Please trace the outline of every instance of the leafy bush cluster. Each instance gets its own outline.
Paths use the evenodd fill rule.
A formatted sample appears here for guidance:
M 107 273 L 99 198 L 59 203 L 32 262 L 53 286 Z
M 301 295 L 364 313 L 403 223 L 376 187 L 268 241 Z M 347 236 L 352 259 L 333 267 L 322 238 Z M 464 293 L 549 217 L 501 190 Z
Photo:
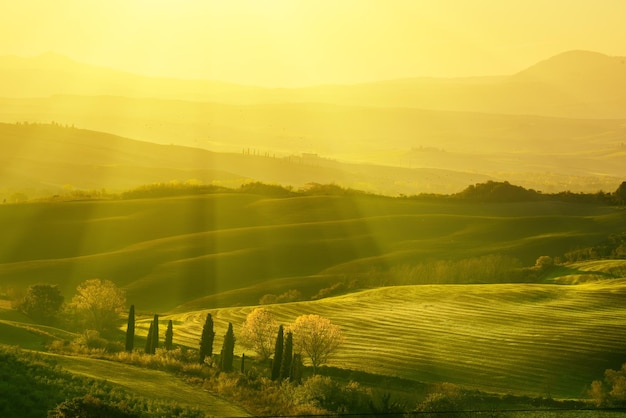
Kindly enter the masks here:
M 589 395 L 597 407 L 622 408 L 626 408 L 626 364 L 625 362 L 619 370 L 606 369 L 603 381 L 598 380 L 593 382 L 589 391 Z
M 338 277 L 338 281 L 327 287 L 322 288 L 310 299 L 315 300 L 344 294 L 359 289 L 401 285 L 442 284 L 495 283 L 528 282 L 534 280 L 536 275 L 528 269 L 524 269 L 520 260 L 511 256 L 496 254 L 488 255 L 457 260 L 438 260 L 426 261 L 419 263 L 394 266 L 388 270 L 374 268 L 364 273 L 353 273 Z
M 337 282 L 328 287 L 320 289 L 311 299 L 316 300 L 339 295 L 344 294 L 358 288 L 358 281 L 354 279 L 353 280 Z
M 400 285 L 411 284 L 447 284 L 470 283 L 497 283 L 503 281 L 509 282 L 515 279 L 521 279 L 521 262 L 513 257 L 495 254 L 459 260 L 440 260 L 420 263 L 410 266 L 406 265 L 392 268 L 389 275 L 388 284 Z
M 300 291 L 295 289 L 291 289 L 279 295 L 271 294 L 266 294 L 259 299 L 259 304 L 262 305 L 294 302 L 303 300 L 303 297 Z
M 165 183 L 157 183 L 141 186 L 125 192 L 121 194 L 121 199 L 142 199 L 192 195 L 213 194 L 231 190 L 220 186 L 200 184 L 192 181 L 188 182 L 181 182 L 173 181 Z
M 367 414 L 371 413 L 372 395 L 371 390 L 363 388 L 357 382 L 342 384 L 328 377 L 315 375 L 307 379 L 300 385 L 291 384 L 287 380 L 281 381 L 273 381 L 253 366 L 246 373 L 228 374 L 221 373 L 216 378 L 203 380 L 201 383 L 204 388 L 242 405 L 255 415 L 264 416 L 326 415 L 334 413 L 360 413 Z
M 529 190 L 519 186 L 512 185 L 507 182 L 501 182 L 487 181 L 489 182 L 469 186 L 464 190 L 454 195 L 455 198 L 473 201 L 490 202 L 514 202 L 538 200 L 542 198 L 541 194 L 534 190 Z
M 500 202 L 504 203 L 513 202 L 521 202 L 545 200 L 555 200 L 570 203 L 621 205 L 626 204 L 626 182 L 622 183 L 617 190 L 612 193 L 599 192 L 594 194 L 584 193 L 574 193 L 567 191 L 551 194 L 546 194 L 530 189 L 526 189 L 520 186 L 512 185 L 508 181 L 500 182 L 489 181 L 487 182 L 469 186 L 464 190 L 451 196 L 451 198 L 479 202 Z M 439 196 L 435 195 L 430 198 L 436 198 Z
M 564 254 L 564 259 L 569 262 L 604 259 L 626 259 L 626 232 L 619 233 L 610 235 L 606 240 L 596 245 L 589 247 L 575 250 Z

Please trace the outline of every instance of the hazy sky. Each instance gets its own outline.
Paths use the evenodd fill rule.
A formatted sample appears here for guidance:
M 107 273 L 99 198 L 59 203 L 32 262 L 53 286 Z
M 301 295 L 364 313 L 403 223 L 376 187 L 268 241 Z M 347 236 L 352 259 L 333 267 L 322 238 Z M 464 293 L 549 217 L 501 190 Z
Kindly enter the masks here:
M 270 86 L 293 86 L 326 83 L 346 83 L 414 76 L 453 76 L 510 74 L 565 50 L 586 49 L 613 55 L 626 55 L 626 0 L 196 0 L 16 0 L 2 2 L 0 9 L 0 54 L 31 56 L 46 52 L 56 52 L 80 61 L 151 75 L 209 79 Z

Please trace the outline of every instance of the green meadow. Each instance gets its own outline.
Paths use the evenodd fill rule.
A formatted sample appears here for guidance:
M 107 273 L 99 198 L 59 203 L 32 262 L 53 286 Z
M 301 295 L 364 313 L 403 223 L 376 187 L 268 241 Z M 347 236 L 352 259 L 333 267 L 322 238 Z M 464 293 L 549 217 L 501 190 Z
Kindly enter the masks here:
M 250 415 L 243 409 L 235 406 L 214 395 L 185 383 L 182 379 L 173 378 L 170 373 L 123 364 L 110 361 L 87 358 L 78 358 L 74 356 L 52 356 L 57 364 L 75 374 L 94 379 L 105 380 L 130 392 L 147 399 L 159 399 L 187 407 L 199 409 L 208 416 L 232 416 L 241 417 Z
M 487 392 L 576 399 L 584 397 L 592 380 L 599 379 L 606 368 L 618 368 L 626 358 L 624 339 L 626 332 L 626 279 L 602 279 L 596 275 L 596 280 L 580 285 L 563 286 L 552 284 L 497 284 L 397 286 L 368 290 L 322 300 L 271 305 L 265 306 L 285 325 L 293 323 L 296 317 L 306 312 L 330 318 L 341 327 L 345 334 L 345 342 L 330 364 L 341 368 L 432 383 L 451 382 L 470 388 Z M 176 325 L 178 341 L 193 346 L 198 341 L 206 310 L 162 317 L 164 322 L 171 318 Z M 253 307 L 211 309 L 219 329 L 218 334 L 223 333 L 228 322 L 241 325 Z M 238 353 L 253 354 L 246 347 L 238 346 Z M 580 265 L 580 272 L 598 266 Z M 147 332 L 147 324 L 143 323 L 143 333 Z M 621 261 L 620 266 L 626 269 L 626 262 Z

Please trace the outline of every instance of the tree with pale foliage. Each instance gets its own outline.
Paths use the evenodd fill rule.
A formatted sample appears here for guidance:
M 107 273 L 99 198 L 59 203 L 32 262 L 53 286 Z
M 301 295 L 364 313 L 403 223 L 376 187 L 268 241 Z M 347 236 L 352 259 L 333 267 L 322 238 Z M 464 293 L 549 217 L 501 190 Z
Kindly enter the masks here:
M 305 354 L 309 359 L 313 367 L 313 373 L 316 374 L 319 366 L 327 363 L 330 357 L 338 348 L 343 343 L 344 339 L 340 327 L 334 324 L 328 319 L 317 315 L 311 314 L 299 316 L 291 328 L 292 333 L 293 331 L 294 347 L 296 352 Z
M 625 362 L 619 370 L 607 369 L 605 370 L 604 381 L 597 380 L 592 382 L 589 394 L 597 407 L 622 408 L 626 405 L 626 364 Z
M 113 282 L 107 280 L 95 279 L 90 279 L 80 284 L 77 288 L 77 293 L 73 298 L 69 306 L 85 324 L 87 328 L 101 332 L 111 330 L 116 328 L 126 305 L 126 299 L 123 291 L 116 286 Z
M 269 359 L 273 352 L 274 347 L 277 324 L 275 317 L 270 311 L 264 308 L 257 308 L 248 315 L 242 327 L 241 334 L 242 343 L 252 349 L 256 352 L 260 361 L 264 361 Z

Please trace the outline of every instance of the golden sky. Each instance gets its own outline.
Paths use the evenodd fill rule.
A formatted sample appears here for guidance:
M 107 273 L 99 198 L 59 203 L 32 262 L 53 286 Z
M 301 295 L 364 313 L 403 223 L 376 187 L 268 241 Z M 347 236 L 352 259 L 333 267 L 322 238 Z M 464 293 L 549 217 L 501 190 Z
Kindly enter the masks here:
M 0 8 L 0 55 L 11 54 L 28 56 L 54 51 L 79 61 L 150 75 L 184 78 L 199 78 L 267 86 L 298 86 L 328 83 L 348 83 L 417 76 L 461 76 L 510 74 L 565 50 L 581 49 L 626 56 L 626 0 L 616 0 L 106 0 L 5 0 Z

